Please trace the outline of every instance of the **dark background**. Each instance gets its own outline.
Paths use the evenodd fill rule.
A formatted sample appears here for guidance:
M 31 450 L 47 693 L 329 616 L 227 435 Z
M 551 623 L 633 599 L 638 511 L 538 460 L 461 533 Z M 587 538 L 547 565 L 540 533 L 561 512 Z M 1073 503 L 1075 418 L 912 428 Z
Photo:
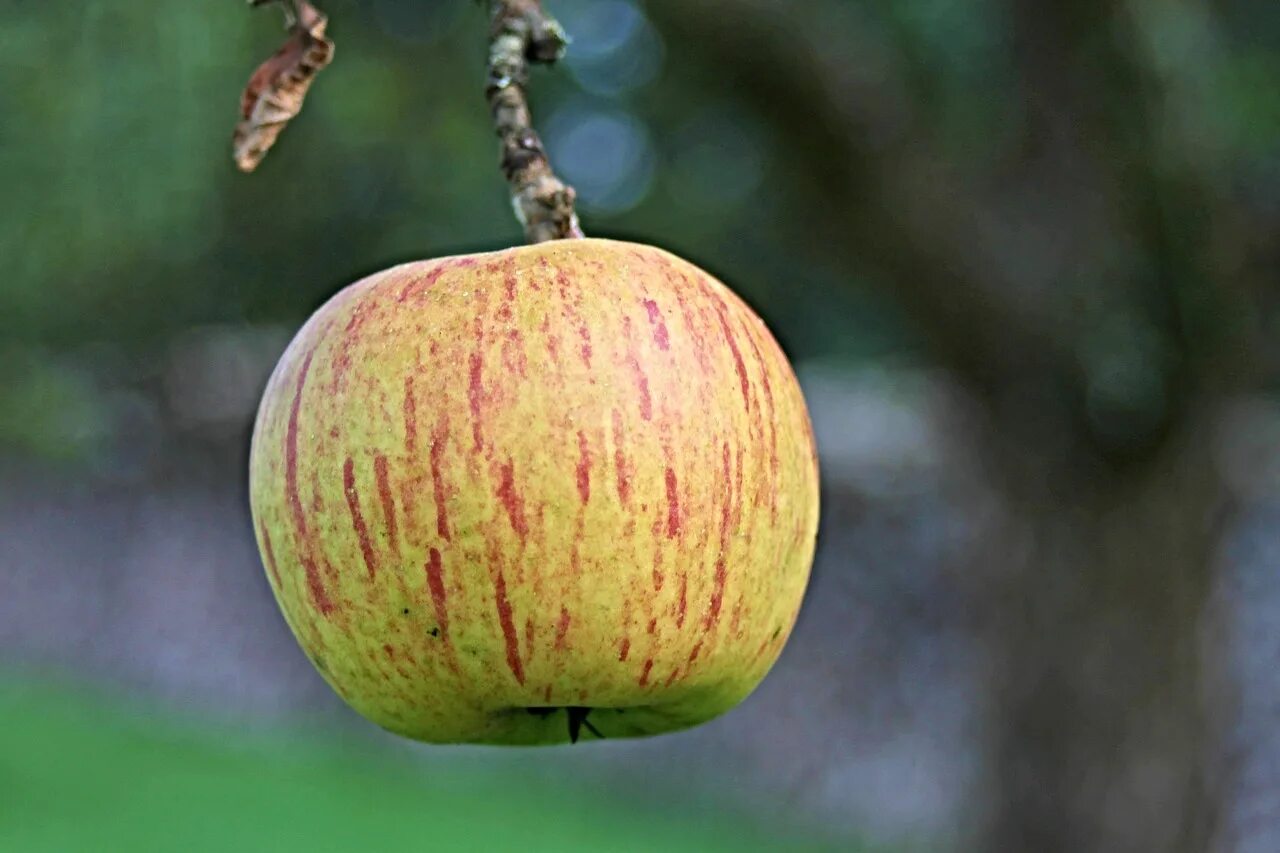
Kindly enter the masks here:
M 852 849 L 1275 850 L 1280 844 L 1280 145 L 1280 5 L 1270 0 L 644 0 L 547 0 L 575 40 L 562 67 L 534 73 L 534 116 L 560 173 L 578 188 L 586 232 L 658 244 L 707 267 L 758 308 L 795 362 L 812 409 L 823 462 L 824 510 L 815 575 L 797 632 L 771 677 L 741 709 L 697 731 L 646 741 L 544 751 L 425 748 L 381 735 L 340 705 L 304 660 L 274 607 L 251 539 L 245 473 L 250 421 L 267 374 L 299 323 L 341 285 L 397 262 L 519 243 L 483 98 L 485 14 L 466 0 L 328 0 L 337 57 L 257 175 L 234 171 L 229 141 L 244 80 L 282 39 L 278 13 L 230 1 L 188 3 L 2 1 L 0 5 L 0 847 L 7 849 L 713 849 Z

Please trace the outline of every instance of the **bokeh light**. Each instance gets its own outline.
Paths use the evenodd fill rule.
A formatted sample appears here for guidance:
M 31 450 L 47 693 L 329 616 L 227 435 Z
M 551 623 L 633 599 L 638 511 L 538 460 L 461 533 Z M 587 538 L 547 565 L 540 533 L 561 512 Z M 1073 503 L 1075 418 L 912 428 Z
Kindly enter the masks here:
M 619 109 L 595 106 L 584 100 L 574 100 L 560 107 L 546 122 L 546 139 L 553 161 L 578 191 L 584 210 L 605 214 L 619 213 L 635 207 L 649 191 L 655 172 L 655 153 L 649 129 L 632 113 Z
M 565 62 L 579 86 L 593 94 L 603 96 L 621 96 L 641 88 L 653 81 L 661 71 L 665 52 L 663 40 L 637 3 L 626 0 L 573 0 L 558 5 L 557 14 L 573 37 L 573 44 Z

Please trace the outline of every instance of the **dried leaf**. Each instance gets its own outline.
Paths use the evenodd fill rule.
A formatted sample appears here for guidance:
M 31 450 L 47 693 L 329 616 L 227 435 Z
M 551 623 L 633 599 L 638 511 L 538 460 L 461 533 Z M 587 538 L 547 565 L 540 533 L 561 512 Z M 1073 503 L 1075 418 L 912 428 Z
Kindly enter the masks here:
M 233 148 L 236 164 L 243 172 L 252 172 L 260 163 L 290 120 L 300 112 L 304 99 L 318 72 L 331 62 L 334 50 L 334 43 L 326 38 L 327 17 L 305 0 L 298 0 L 293 4 L 296 11 L 288 39 L 278 52 L 260 66 L 251 77 L 241 99 L 241 120 L 234 131 Z

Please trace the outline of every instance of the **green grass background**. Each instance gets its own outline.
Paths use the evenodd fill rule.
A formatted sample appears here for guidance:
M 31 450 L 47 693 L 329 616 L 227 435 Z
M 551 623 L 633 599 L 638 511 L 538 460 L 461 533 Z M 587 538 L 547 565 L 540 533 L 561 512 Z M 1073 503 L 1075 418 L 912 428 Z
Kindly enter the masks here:
M 0 681 L 0 852 L 25 853 L 48 851 L 334 851 L 365 850 L 478 851 L 736 851 L 850 849 L 849 844 L 823 845 L 722 809 L 663 807 L 661 796 L 645 800 L 564 779 L 551 784 L 524 771 L 505 772 L 484 761 L 473 767 L 455 753 L 433 772 L 429 757 L 423 762 L 399 761 L 371 753 L 366 743 L 353 744 L 332 733 L 251 733 L 176 721 L 96 695 L 30 681 Z

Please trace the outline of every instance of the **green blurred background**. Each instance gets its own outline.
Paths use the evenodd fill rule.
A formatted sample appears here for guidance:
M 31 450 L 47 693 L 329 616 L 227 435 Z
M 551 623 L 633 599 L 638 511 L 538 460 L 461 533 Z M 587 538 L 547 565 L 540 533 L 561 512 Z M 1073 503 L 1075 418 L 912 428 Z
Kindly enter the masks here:
M 403 260 L 503 247 L 518 242 L 483 98 L 485 13 L 469 0 L 328 0 L 336 57 L 258 174 L 236 173 L 229 146 L 243 82 L 282 39 L 278 12 L 230 0 L 185 3 L 0 1 L 0 850 L 334 849 L 525 850 L 912 849 L 1276 849 L 1280 844 L 1280 204 L 1280 6 L 1271 0 L 698 0 L 546 0 L 575 40 L 562 66 L 533 75 L 534 117 L 560 173 L 578 189 L 587 233 L 659 244 L 712 270 L 758 308 L 795 362 L 812 408 L 823 460 L 824 517 L 813 587 L 795 637 L 767 683 L 738 711 L 699 730 L 649 742 L 538 752 L 422 748 L 373 732 L 332 697 L 289 638 L 260 573 L 244 495 L 249 424 L 268 372 L 299 323 L 343 284 Z

